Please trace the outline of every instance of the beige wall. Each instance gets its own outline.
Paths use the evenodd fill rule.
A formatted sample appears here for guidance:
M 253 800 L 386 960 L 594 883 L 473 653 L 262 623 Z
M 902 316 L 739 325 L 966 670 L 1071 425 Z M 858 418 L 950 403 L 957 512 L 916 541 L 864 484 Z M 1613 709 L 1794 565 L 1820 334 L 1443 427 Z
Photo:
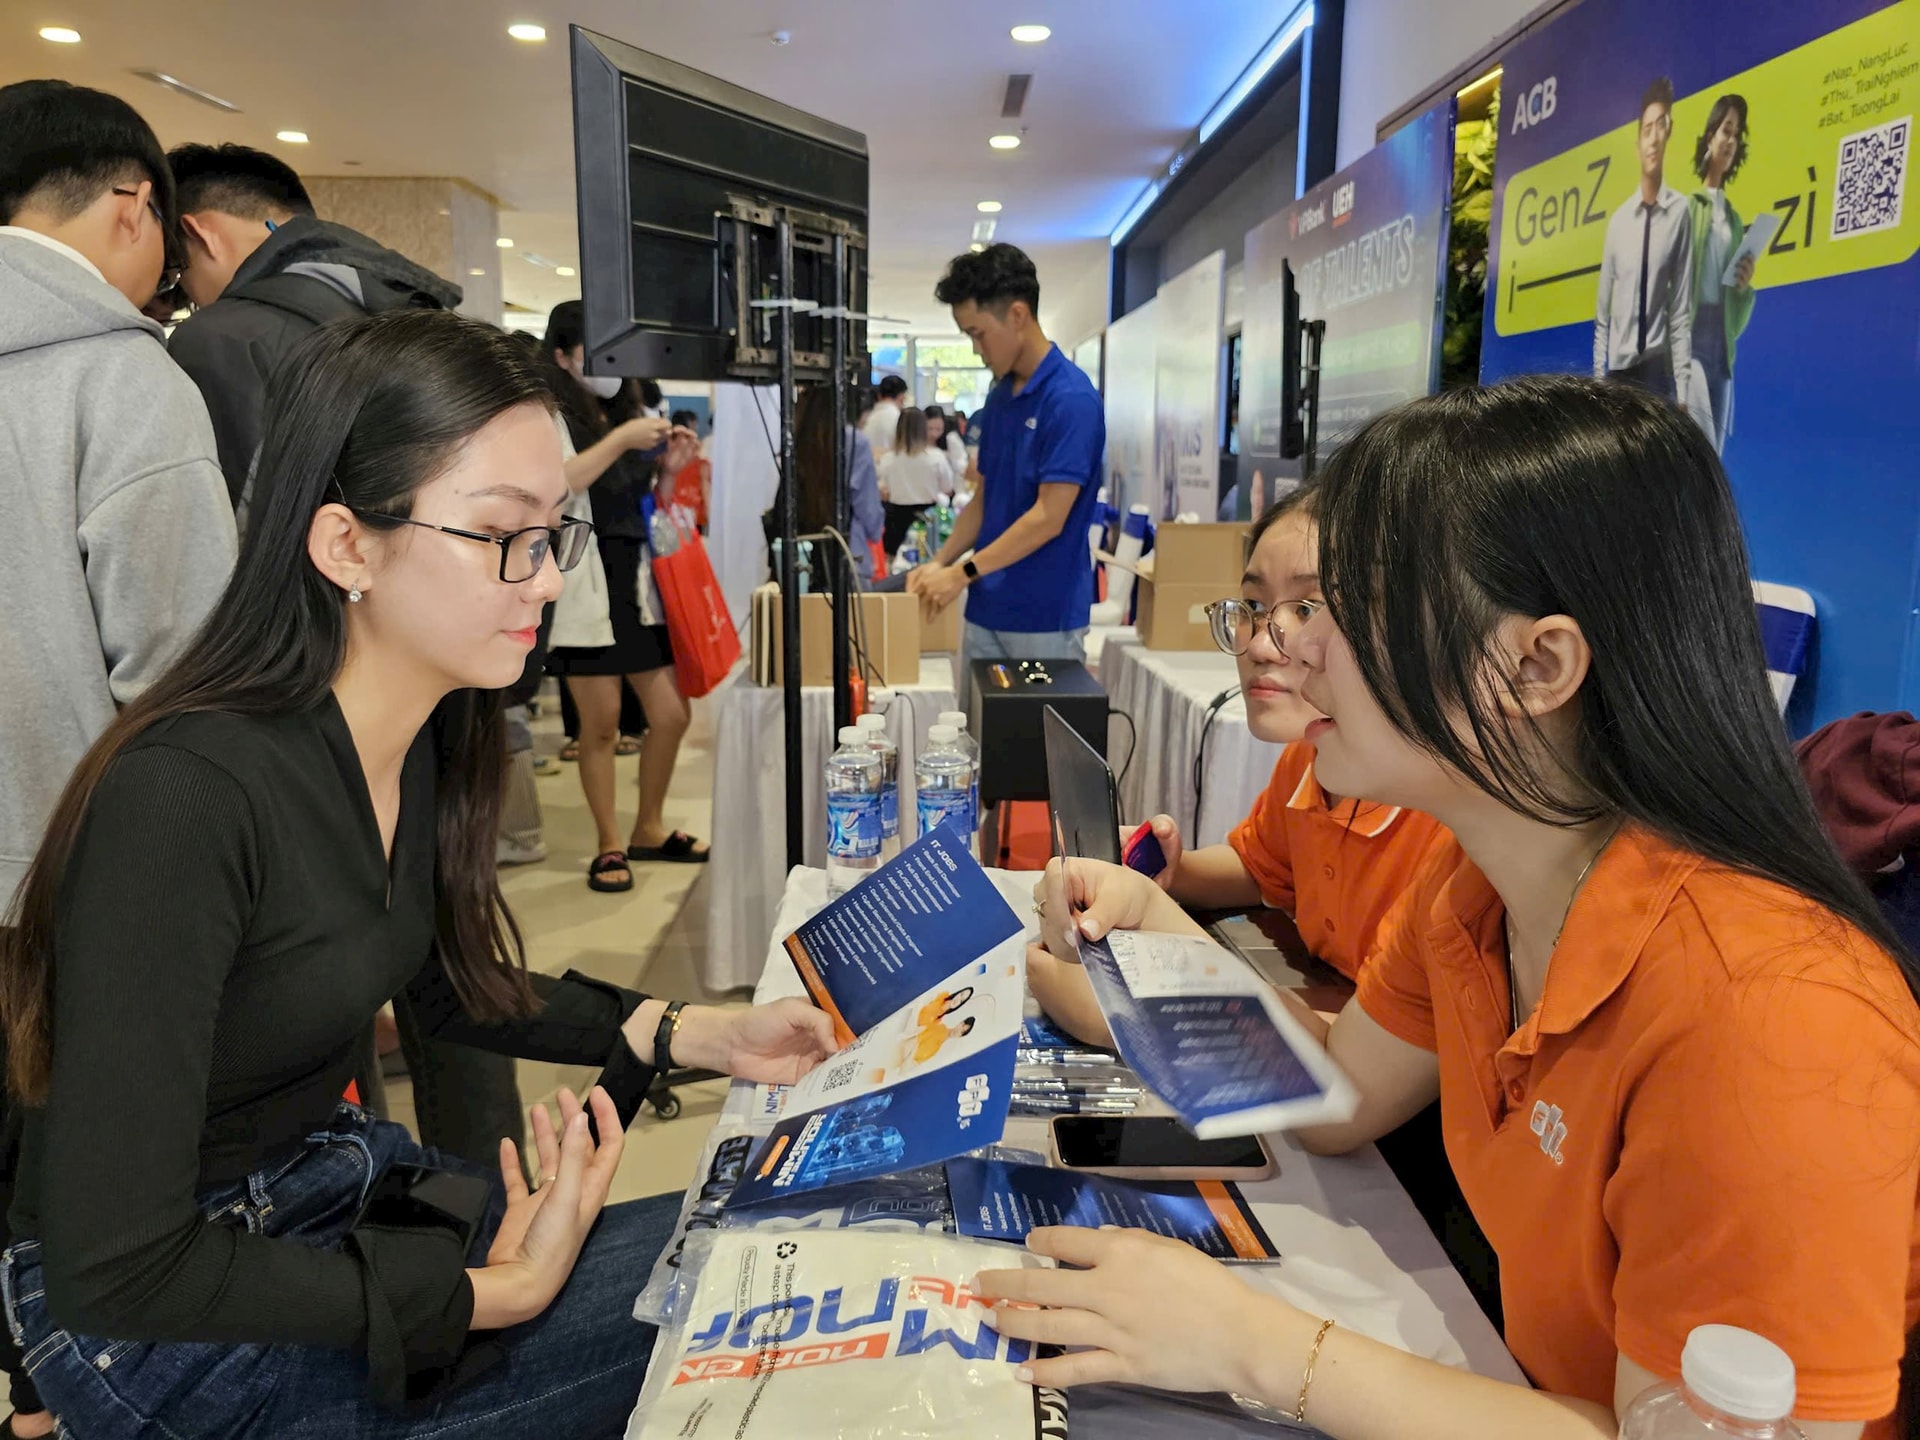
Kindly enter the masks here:
M 409 178 L 304 176 L 304 180 L 320 217 L 355 229 L 461 287 L 464 296 L 459 310 L 497 325 L 502 317 L 500 259 L 494 240 L 498 232 L 498 209 L 492 197 L 461 179 L 437 177 Z

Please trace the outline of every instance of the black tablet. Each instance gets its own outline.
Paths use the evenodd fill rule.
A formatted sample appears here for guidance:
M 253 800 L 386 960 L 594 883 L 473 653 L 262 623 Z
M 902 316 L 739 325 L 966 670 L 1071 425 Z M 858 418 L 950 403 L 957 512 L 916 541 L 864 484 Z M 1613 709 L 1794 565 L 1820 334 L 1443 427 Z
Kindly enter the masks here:
M 1044 708 L 1043 720 L 1053 851 L 1058 856 L 1098 860 L 1118 864 L 1122 862 L 1117 795 L 1113 774 L 1102 755 L 1068 724 L 1052 706 Z

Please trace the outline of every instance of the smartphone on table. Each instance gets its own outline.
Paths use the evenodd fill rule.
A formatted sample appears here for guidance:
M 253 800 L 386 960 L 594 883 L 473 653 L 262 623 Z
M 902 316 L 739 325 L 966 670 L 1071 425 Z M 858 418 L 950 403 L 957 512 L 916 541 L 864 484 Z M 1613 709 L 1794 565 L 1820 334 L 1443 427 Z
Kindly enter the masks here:
M 1153 1180 L 1180 1179 L 1259 1181 L 1277 1174 L 1277 1164 L 1260 1136 L 1202 1141 L 1172 1116 L 1062 1115 L 1051 1121 L 1054 1156 L 1061 1167 L 1118 1178 Z

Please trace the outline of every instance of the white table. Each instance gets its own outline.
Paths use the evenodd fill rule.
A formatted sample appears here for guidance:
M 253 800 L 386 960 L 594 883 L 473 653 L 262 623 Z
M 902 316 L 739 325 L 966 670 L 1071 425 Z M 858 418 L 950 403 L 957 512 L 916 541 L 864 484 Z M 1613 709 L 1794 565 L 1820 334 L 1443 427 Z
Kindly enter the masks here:
M 1209 726 L 1207 716 L 1214 698 L 1239 683 L 1235 659 L 1217 651 L 1166 651 L 1145 649 L 1130 630 L 1109 635 L 1101 648 L 1098 675 L 1113 708 L 1132 717 L 1138 740 L 1129 764 L 1125 724 L 1110 721 L 1109 755 L 1117 774 L 1126 769 L 1118 791 L 1123 824 L 1134 825 L 1162 812 L 1173 817 L 1188 848 L 1219 844 L 1245 816 L 1269 781 L 1282 746 L 1257 739 L 1248 731 L 1245 703 L 1238 695 L 1221 706 Z M 1201 793 L 1196 798 L 1193 767 L 1205 734 Z
M 783 688 L 755 686 L 741 677 L 716 696 L 713 815 L 713 870 L 709 883 L 708 946 L 700 961 L 700 979 L 713 992 L 752 987 L 760 978 L 764 953 L 786 874 L 786 804 Z M 918 683 L 895 689 L 887 732 L 900 749 L 902 837 L 913 837 L 914 761 L 940 711 L 957 708 L 952 656 L 924 655 Z M 805 863 L 818 867 L 825 864 L 824 766 L 835 745 L 832 693 L 829 687 L 805 687 L 802 692 Z
M 1280 1165 L 1275 1179 L 1240 1187 L 1283 1258 L 1279 1264 L 1239 1268 L 1240 1277 L 1344 1326 L 1434 1360 L 1509 1383 L 1526 1384 L 1525 1378 L 1395 1178 L 1371 1146 L 1347 1157 L 1314 1157 L 1282 1135 L 1267 1137 Z M 1295 1433 L 1232 1412 L 1209 1397 L 1183 1398 L 1116 1387 L 1092 1387 L 1072 1392 L 1072 1433 L 1081 1440 L 1133 1440 L 1138 1437 L 1266 1436 Z M 755 999 L 760 1002 L 804 992 L 779 941 L 825 903 L 825 871 L 802 867 L 790 874 L 764 950 Z M 765 1130 L 763 1087 L 735 1081 L 719 1124 Z M 988 871 L 1035 938 L 1031 873 Z M 1004 1143 L 1043 1152 L 1047 1149 L 1046 1120 L 1018 1117 L 1009 1120 Z

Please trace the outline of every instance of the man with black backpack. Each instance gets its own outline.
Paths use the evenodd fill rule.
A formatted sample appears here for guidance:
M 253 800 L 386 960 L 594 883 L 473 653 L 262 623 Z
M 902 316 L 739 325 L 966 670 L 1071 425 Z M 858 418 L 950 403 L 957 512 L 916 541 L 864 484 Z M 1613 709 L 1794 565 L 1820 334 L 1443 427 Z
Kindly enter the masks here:
M 196 312 L 173 332 L 169 352 L 202 391 L 214 425 L 221 466 L 242 524 L 249 505 L 248 487 L 261 436 L 265 387 L 274 370 L 298 341 L 322 324 L 398 308 L 451 308 L 460 302 L 460 288 L 353 230 L 317 219 L 311 199 L 296 172 L 275 157 L 244 146 L 190 144 L 167 153 L 177 190 L 188 263 L 181 285 Z

